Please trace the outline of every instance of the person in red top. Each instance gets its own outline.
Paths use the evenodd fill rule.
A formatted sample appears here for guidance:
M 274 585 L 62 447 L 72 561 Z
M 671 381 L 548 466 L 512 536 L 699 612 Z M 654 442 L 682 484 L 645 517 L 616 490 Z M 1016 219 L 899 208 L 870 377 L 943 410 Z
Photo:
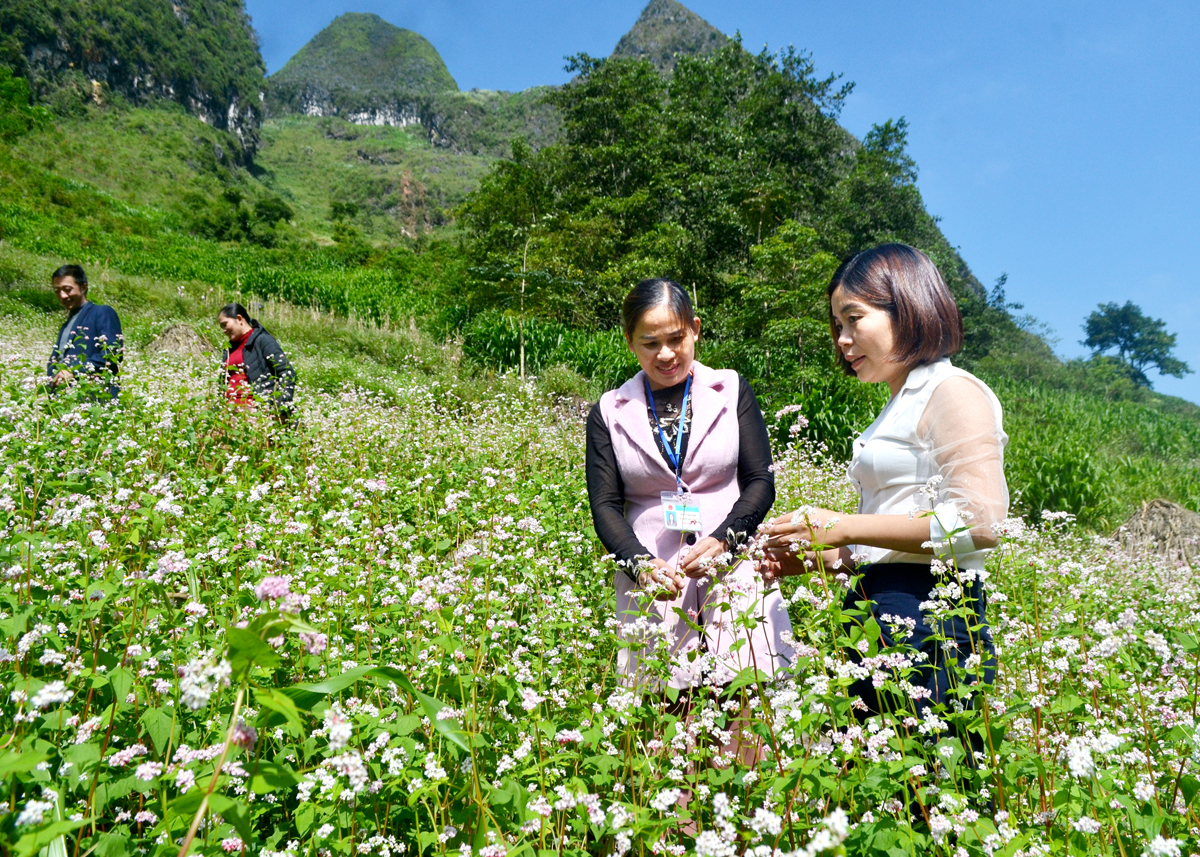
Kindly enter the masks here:
M 253 406 L 253 389 L 249 382 L 244 363 L 244 347 L 254 329 L 242 319 L 230 319 L 223 317 L 219 321 L 238 323 L 245 327 L 245 332 L 235 341 L 231 335 L 229 352 L 225 362 L 225 368 L 227 379 L 225 398 L 239 407 Z
M 282 419 L 288 416 L 295 389 L 295 371 L 278 343 L 240 304 L 234 303 L 223 307 L 218 314 L 218 322 L 230 343 L 225 355 L 224 368 L 226 379 L 225 398 L 239 407 L 253 407 L 256 402 L 264 402 L 274 406 Z

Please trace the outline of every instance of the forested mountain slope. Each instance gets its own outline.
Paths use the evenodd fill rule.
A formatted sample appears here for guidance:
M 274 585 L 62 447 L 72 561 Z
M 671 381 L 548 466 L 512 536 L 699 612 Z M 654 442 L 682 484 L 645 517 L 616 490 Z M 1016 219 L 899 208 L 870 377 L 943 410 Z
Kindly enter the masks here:
M 102 104 L 116 97 L 138 103 L 162 100 L 178 103 L 208 124 L 229 131 L 238 144 L 236 154 L 251 155 L 257 143 L 262 114 L 261 99 L 265 67 L 242 0 L 57 0 L 51 3 L 34 0 L 3 0 L 0 4 L 0 63 L 29 80 L 37 99 L 50 104 L 61 114 L 78 115 L 86 103 Z

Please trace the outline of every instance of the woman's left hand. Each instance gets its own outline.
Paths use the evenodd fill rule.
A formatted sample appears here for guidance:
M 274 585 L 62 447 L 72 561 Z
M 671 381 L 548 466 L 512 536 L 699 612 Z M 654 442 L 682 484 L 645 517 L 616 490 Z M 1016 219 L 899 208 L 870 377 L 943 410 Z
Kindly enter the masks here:
M 697 578 L 705 576 L 711 573 L 710 568 L 706 564 L 703 568 L 700 563 L 706 559 L 712 559 L 729 550 L 727 544 L 710 536 L 698 541 L 680 562 L 680 570 L 690 578 Z
M 810 551 L 816 545 L 826 548 L 842 547 L 852 543 L 848 535 L 845 520 L 852 516 L 825 509 L 809 507 L 804 510 L 798 510 L 775 518 L 763 529 L 768 537 L 765 547 L 790 550 L 792 545 L 800 545 L 801 550 Z

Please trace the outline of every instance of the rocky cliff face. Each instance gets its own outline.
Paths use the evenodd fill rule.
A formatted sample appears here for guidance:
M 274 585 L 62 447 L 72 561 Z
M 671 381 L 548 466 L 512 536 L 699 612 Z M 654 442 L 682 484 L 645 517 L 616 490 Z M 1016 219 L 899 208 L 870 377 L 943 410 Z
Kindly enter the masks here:
M 29 80 L 37 98 L 68 106 L 72 100 L 90 99 L 100 104 L 116 94 L 135 102 L 163 99 L 177 102 L 206 123 L 230 132 L 241 145 L 240 158 L 249 159 L 257 146 L 261 126 L 264 66 L 242 0 L 65 0 L 52 4 L 26 0 L 9 0 L 0 5 L 0 59 Z
M 613 57 L 644 58 L 649 60 L 662 71 L 673 71 L 679 56 L 711 53 L 726 44 L 728 38 L 705 20 L 674 0 L 650 0 L 632 29 L 621 38 L 613 52 Z

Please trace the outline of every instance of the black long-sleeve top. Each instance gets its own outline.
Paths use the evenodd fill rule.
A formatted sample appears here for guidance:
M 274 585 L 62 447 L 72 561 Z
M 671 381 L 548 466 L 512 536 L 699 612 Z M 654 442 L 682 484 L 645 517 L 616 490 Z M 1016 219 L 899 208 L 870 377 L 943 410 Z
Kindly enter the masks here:
M 732 547 L 754 533 L 774 502 L 775 493 L 770 443 L 760 406 L 748 382 L 740 374 L 737 413 L 739 431 L 738 484 L 741 493 L 726 519 L 708 534 L 725 541 Z M 624 487 L 609 431 L 597 404 L 589 414 L 587 425 L 586 476 L 593 523 L 602 545 L 629 569 L 637 556 L 654 556 L 639 540 L 625 517 Z M 691 418 L 690 400 L 686 419 L 680 420 L 685 382 L 653 393 L 654 405 L 667 442 L 674 446 L 677 431 L 682 431 L 681 460 L 686 460 Z M 655 423 L 651 409 L 647 406 L 647 416 L 660 453 L 668 467 L 672 466 Z

